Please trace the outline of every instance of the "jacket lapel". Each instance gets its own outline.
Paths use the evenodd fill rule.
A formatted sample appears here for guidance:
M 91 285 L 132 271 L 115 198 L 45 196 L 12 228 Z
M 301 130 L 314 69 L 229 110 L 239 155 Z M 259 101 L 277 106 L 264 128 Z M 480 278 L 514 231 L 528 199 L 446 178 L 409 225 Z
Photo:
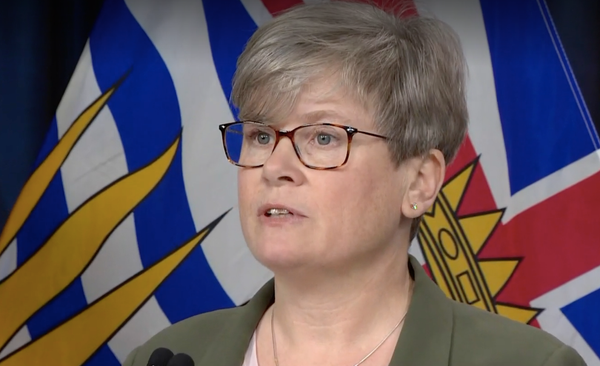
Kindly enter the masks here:
M 415 258 L 410 256 L 409 264 L 414 274 L 415 283 L 410 306 L 396 348 L 389 366 L 447 366 L 449 362 L 453 325 L 453 314 L 450 301 L 446 296 L 430 278 Z
M 221 366 L 239 366 L 243 364 L 244 357 L 254 332 L 263 315 L 268 308 L 274 301 L 274 282 L 272 278 L 264 285 L 248 303 L 239 307 L 223 326 L 221 330 L 217 330 L 211 346 L 202 358 L 198 364 L 200 365 Z

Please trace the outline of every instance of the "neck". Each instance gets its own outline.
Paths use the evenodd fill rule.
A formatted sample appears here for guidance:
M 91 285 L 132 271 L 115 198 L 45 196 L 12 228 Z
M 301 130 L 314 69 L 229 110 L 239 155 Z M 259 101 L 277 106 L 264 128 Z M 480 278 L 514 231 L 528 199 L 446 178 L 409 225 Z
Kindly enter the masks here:
M 408 268 L 408 254 L 403 246 L 391 246 L 388 251 L 379 254 L 377 258 L 368 258 L 362 266 L 327 272 L 307 271 L 311 274 L 275 274 L 276 312 L 275 321 L 278 338 L 282 338 L 292 348 L 298 345 L 327 349 L 336 348 L 342 349 L 359 344 L 375 345 L 403 318 L 409 306 L 412 280 Z

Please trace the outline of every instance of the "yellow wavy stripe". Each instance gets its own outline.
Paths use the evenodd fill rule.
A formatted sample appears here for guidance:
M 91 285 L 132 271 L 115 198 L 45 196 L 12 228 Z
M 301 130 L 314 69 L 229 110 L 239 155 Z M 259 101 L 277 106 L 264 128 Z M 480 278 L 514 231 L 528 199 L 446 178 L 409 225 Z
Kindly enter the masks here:
M 107 91 L 102 95 L 79 116 L 59 141 L 56 146 L 47 157 L 33 173 L 24 186 L 14 206 L 0 235 L 0 252 L 1 254 L 15 236 L 22 226 L 47 188 L 55 174 L 61 166 L 79 138 L 103 107 L 116 90 L 117 86 L 114 86 Z
M 89 306 L 86 310 L 4 360 L 0 362 L 0 366 L 22 366 L 26 365 L 63 366 L 80 366 L 125 323 L 152 294 L 155 290 L 213 228 L 209 227 L 198 234 L 191 240 L 170 255 L 105 296 Z
M 68 286 L 72 281 L 78 277 L 90 262 L 112 230 L 137 206 L 162 178 L 173 160 L 179 143 L 179 137 L 162 156 L 150 165 L 118 181 L 85 203 L 66 220 L 42 247 L 39 251 L 35 254 L 0 285 L 0 323 L 0 348 L 2 348 L 14 333 L 38 310 Z

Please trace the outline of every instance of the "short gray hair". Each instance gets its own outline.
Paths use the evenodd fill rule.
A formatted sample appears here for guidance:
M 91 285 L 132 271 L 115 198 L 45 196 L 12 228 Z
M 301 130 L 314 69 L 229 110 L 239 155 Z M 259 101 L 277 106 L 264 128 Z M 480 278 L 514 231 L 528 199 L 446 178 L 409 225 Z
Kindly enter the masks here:
M 260 27 L 250 39 L 239 59 L 233 83 L 232 103 L 239 108 L 239 119 L 267 121 L 279 118 L 293 109 L 300 90 L 318 77 L 334 77 L 349 92 L 365 105 L 372 114 L 378 132 L 389 137 L 389 147 L 393 159 L 398 164 L 408 158 L 425 155 L 432 149 L 440 149 L 448 163 L 453 160 L 466 134 L 468 121 L 465 86 L 466 66 L 459 39 L 453 30 L 439 19 L 417 16 L 406 16 L 407 8 L 385 10 L 369 4 L 345 1 L 332 1 L 324 3 L 300 5 L 285 12 Z

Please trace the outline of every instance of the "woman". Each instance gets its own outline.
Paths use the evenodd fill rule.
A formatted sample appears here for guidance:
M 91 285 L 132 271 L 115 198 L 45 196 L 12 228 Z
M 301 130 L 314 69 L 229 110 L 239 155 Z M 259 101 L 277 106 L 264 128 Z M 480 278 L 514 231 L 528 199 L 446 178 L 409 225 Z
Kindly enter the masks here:
M 432 206 L 444 180 L 445 170 L 465 136 L 468 121 L 465 93 L 465 62 L 456 35 L 440 21 L 418 17 L 402 18 L 367 4 L 334 2 L 296 7 L 257 30 L 239 59 L 232 97 L 240 112 L 240 121 L 220 126 L 228 160 L 240 167 L 238 175 L 240 218 L 244 235 L 252 254 L 274 273 L 274 280 L 266 284 L 247 305 L 200 315 L 167 328 L 129 356 L 124 365 L 144 365 L 156 347 L 189 354 L 197 365 L 218 366 L 375 365 L 461 365 L 584 365 L 577 353 L 543 331 L 449 300 L 429 279 L 417 261 L 407 253 L 419 224 L 419 218 Z

